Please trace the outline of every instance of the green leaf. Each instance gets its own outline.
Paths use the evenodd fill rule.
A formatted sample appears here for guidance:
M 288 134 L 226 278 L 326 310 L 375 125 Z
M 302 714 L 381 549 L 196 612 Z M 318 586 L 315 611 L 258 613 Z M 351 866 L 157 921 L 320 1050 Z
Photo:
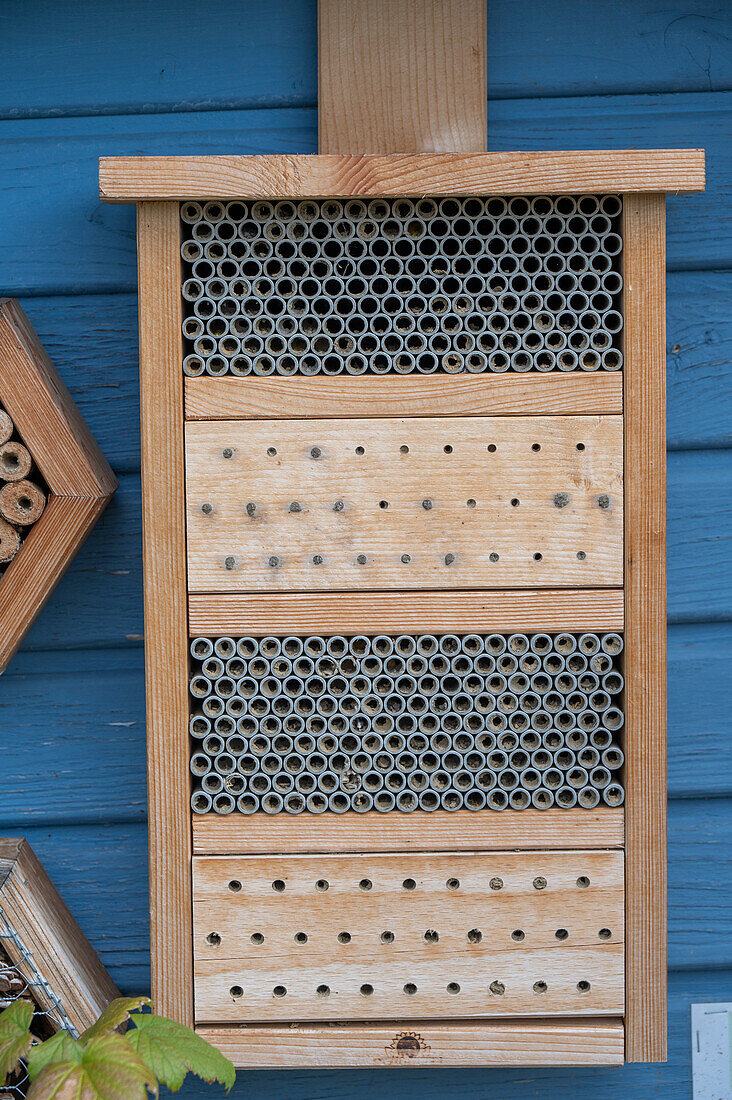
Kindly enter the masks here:
M 62 1062 L 80 1062 L 84 1048 L 79 1044 L 66 1031 L 61 1030 L 46 1041 L 33 1047 L 27 1061 L 28 1069 L 31 1079 L 35 1078 L 47 1064 Z
M 165 1018 L 151 1015 L 136 1015 L 131 1018 L 136 1026 L 127 1033 L 127 1040 L 146 1065 L 150 1066 L 159 1080 L 174 1092 L 179 1090 L 188 1071 L 210 1083 L 216 1081 L 226 1086 L 228 1092 L 233 1085 L 236 1077 L 234 1066 L 215 1048 L 188 1028 Z
M 144 1006 L 151 1007 L 152 1003 L 148 997 L 140 996 L 138 997 L 118 998 L 111 1002 L 99 1017 L 97 1021 L 80 1036 L 80 1040 L 83 1044 L 90 1039 L 106 1033 L 114 1031 L 127 1021 L 132 1012 Z
M 144 1065 L 131 1048 L 126 1038 L 118 1034 L 110 1033 L 92 1038 L 85 1048 L 78 1048 L 79 1058 L 73 1061 L 48 1063 L 33 1081 L 26 1100 L 148 1100 L 148 1090 L 158 1096 L 157 1082 L 153 1072 Z
M 24 1058 L 31 1046 L 32 1037 L 29 1031 L 33 1016 L 33 1006 L 25 1000 L 16 1000 L 0 1014 L 0 1086 L 16 1067 L 20 1059 Z

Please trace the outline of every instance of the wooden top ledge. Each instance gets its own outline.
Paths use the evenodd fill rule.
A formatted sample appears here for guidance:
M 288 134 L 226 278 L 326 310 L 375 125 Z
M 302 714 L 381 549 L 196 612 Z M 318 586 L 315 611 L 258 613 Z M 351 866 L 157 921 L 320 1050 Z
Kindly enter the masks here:
M 705 189 L 705 150 L 681 149 L 677 150 L 642 150 L 412 154 L 390 155 L 304 155 L 105 157 L 100 159 L 100 200 L 118 202 L 196 199 L 321 198 L 332 196 L 359 197 L 522 193 L 665 192 L 687 193 Z

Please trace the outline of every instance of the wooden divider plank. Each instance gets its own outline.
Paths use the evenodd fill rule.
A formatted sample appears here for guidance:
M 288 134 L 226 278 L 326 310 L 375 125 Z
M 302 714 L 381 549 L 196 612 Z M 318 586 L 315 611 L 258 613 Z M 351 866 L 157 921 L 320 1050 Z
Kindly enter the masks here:
M 626 883 L 628 945 L 627 960 L 626 1058 L 630 1061 L 664 1061 L 667 1049 L 666 960 L 666 739 L 665 374 L 665 201 L 662 195 L 624 196 L 625 327 L 625 463 L 626 475 L 625 570 L 625 666 L 627 670 L 625 694 Z
M 510 848 L 530 850 L 622 847 L 624 839 L 624 815 L 622 809 L 599 808 L 594 810 L 574 809 L 526 810 L 504 814 L 490 812 L 474 813 L 469 810 L 380 814 L 355 813 L 310 815 L 305 829 L 301 820 L 290 815 L 234 814 L 223 816 L 210 813 L 193 817 L 193 847 L 195 855 L 252 854 L 266 853 L 454 851 L 457 846 L 470 851 L 486 851 Z
M 138 208 L 138 251 L 140 307 L 140 375 L 143 488 L 143 552 L 145 608 L 145 644 L 150 852 L 152 986 L 154 1003 L 158 1012 L 192 1027 L 193 998 L 188 716 L 184 466 L 180 267 L 180 220 L 178 203 L 141 203 Z

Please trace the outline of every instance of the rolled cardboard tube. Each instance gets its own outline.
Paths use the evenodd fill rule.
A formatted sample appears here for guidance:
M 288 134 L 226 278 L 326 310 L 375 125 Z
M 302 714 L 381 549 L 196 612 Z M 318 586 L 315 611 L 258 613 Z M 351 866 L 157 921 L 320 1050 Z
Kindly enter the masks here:
M 26 479 L 8 482 L 0 491 L 0 515 L 10 523 L 21 526 L 28 526 L 35 523 L 43 513 L 46 502 L 45 493 L 34 483 Z
M 12 419 L 6 411 L 0 408 L 0 445 L 7 443 L 11 436 L 14 430 L 14 425 Z
M 26 477 L 30 471 L 32 462 L 30 453 L 22 444 L 16 441 L 9 441 L 0 446 L 0 478 L 10 482 L 18 481 Z
M 21 540 L 19 532 L 7 522 L 0 518 L 0 563 L 7 563 L 13 560 L 19 551 L 21 544 Z

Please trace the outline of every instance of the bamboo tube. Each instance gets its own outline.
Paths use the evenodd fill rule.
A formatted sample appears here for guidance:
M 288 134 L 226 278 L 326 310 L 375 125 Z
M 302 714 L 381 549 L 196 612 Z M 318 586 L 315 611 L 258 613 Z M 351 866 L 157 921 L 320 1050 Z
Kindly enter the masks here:
M 28 526 L 34 524 L 40 517 L 44 510 L 46 502 L 46 495 L 34 482 L 24 479 L 19 481 L 8 482 L 0 491 L 0 514 L 7 522 L 22 526 Z
M 21 546 L 21 540 L 19 532 L 3 519 L 0 519 L 0 563 L 7 563 L 13 560 L 19 551 Z
M 10 441 L 0 446 L 0 477 L 9 482 L 16 481 L 26 477 L 30 471 L 32 462 L 30 453 L 22 444 L 16 441 Z

